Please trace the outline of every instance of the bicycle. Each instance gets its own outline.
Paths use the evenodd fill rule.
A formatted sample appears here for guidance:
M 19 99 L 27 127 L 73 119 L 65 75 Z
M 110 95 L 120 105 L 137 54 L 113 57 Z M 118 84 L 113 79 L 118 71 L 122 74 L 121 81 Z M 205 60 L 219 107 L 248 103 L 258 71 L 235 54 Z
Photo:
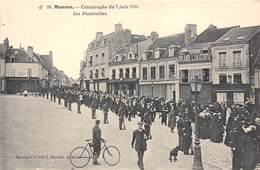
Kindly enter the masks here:
M 91 142 L 89 142 L 93 140 L 91 139 L 87 139 L 89 140 L 84 140 L 88 142 L 86 146 L 85 147 L 81 146 L 79 146 L 75 148 L 71 151 L 69 159 L 70 159 L 71 164 L 77 168 L 82 168 L 86 166 L 89 162 L 91 158 L 92 160 L 94 157 L 94 152 L 93 148 L 94 144 Z M 118 164 L 120 160 L 120 152 L 118 148 L 114 146 L 107 146 L 105 140 L 102 141 L 103 145 L 102 147 L 101 145 L 101 149 L 98 154 L 99 156 L 102 151 L 102 156 L 106 164 L 111 165 L 109 166 L 114 166 Z

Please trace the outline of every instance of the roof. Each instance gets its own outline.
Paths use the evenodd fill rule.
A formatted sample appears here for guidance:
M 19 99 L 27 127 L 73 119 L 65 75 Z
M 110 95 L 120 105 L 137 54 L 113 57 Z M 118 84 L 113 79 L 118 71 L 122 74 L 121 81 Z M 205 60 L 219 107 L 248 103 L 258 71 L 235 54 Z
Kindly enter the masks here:
M 146 36 L 143 35 L 133 34 L 131 36 L 131 43 L 134 43 L 146 40 L 147 39 Z
M 47 69 L 48 70 L 50 71 L 53 66 L 53 61 L 52 56 L 48 55 L 39 55 L 39 56 L 41 59 L 43 63 Z
M 169 36 L 158 38 L 156 39 L 152 45 L 150 45 L 149 50 L 154 50 L 158 48 L 167 48 L 171 46 L 172 45 L 177 45 L 181 47 L 183 47 L 185 44 L 185 34 L 183 33 L 179 34 L 177 34 Z
M 168 48 L 171 46 L 179 46 L 177 47 L 181 48 L 185 46 L 185 34 L 183 33 L 179 34 L 177 34 L 169 36 L 158 38 L 154 41 L 154 43 L 149 46 L 148 51 L 152 51 L 152 53 L 150 53 L 147 59 L 147 60 L 151 60 L 155 59 L 155 55 L 154 51 L 157 49 L 162 49 L 160 56 L 160 59 L 169 57 L 169 52 Z
M 29 63 L 29 60 L 29 58 L 31 58 L 25 50 L 21 48 L 22 49 L 16 48 L 12 48 L 8 50 L 8 58 L 11 57 L 11 56 L 15 56 L 15 63 Z M 33 58 L 33 61 L 31 62 L 30 63 L 37 63 L 39 62 L 37 58 Z M 7 58 L 7 62 L 9 62 L 9 61 Z
M 229 31 L 230 30 L 238 26 L 232 26 L 234 27 L 218 28 L 208 28 L 202 32 L 202 33 L 198 35 L 199 36 L 190 43 L 192 44 L 203 43 L 207 43 L 214 42 Z
M 238 27 L 233 29 L 229 31 L 215 42 L 218 43 L 228 43 L 232 42 L 232 43 L 236 42 L 237 43 L 242 42 L 246 42 L 250 40 L 259 32 L 260 32 L 260 26 L 253 26 L 249 27 Z

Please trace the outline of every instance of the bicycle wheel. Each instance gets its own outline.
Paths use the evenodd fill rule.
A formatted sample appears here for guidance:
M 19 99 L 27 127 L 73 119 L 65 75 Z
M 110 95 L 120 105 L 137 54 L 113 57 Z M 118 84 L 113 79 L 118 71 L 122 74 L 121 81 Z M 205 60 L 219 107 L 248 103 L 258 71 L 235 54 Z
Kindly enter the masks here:
M 81 146 L 75 148 L 71 151 L 70 156 L 70 160 L 71 164 L 77 168 L 82 168 L 88 164 L 90 160 L 90 154 L 88 150 Z
M 114 146 L 108 146 L 104 149 L 103 154 L 103 158 L 106 163 L 111 166 L 115 166 L 120 160 L 120 153 L 119 149 Z

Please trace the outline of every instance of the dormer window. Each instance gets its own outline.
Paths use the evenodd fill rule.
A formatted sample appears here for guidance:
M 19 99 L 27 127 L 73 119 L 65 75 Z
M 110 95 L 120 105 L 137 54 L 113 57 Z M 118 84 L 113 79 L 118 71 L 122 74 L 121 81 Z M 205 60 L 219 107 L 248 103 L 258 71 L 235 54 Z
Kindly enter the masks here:
M 155 59 L 157 59 L 161 57 L 163 50 L 164 49 L 156 49 L 155 52 Z
M 172 45 L 169 49 L 169 57 L 171 57 L 175 56 L 175 49 Z
M 13 56 L 10 56 L 10 62 L 14 63 L 15 61 L 15 56 L 11 55 Z
M 143 56 L 142 58 L 145 62 L 147 59 L 147 53 L 145 53 L 147 52 L 143 53 Z
M 118 55 L 116 55 L 115 60 L 116 62 L 121 61 L 122 61 L 122 56 Z
M 129 58 L 131 61 L 132 57 L 132 53 L 129 53 Z
M 155 51 L 155 59 L 161 58 L 160 57 L 160 50 L 156 50 L 158 51 Z

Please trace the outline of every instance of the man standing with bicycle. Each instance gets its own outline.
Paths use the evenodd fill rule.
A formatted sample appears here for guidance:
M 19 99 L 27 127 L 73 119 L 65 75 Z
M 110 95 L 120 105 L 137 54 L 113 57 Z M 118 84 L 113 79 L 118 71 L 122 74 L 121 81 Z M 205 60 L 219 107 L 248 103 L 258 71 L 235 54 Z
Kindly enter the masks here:
M 93 156 L 93 164 L 96 165 L 100 165 L 97 160 L 99 156 L 101 148 L 101 139 L 102 141 L 101 134 L 101 130 L 99 126 L 100 122 L 100 120 L 96 120 L 95 122 L 95 126 L 94 126 L 92 131 L 93 139 L 93 146 L 94 144 L 93 151 L 94 149 Z
M 137 163 L 140 169 L 143 170 L 144 170 L 144 166 L 143 159 L 144 153 L 147 149 L 147 145 L 146 141 L 149 139 L 147 135 L 147 133 L 145 129 L 143 129 L 143 122 L 138 122 L 138 129 L 136 129 L 133 133 L 132 143 L 131 144 L 133 149 L 134 147 L 134 143 L 135 145 L 135 150 L 137 151 L 138 157 L 138 161 Z

